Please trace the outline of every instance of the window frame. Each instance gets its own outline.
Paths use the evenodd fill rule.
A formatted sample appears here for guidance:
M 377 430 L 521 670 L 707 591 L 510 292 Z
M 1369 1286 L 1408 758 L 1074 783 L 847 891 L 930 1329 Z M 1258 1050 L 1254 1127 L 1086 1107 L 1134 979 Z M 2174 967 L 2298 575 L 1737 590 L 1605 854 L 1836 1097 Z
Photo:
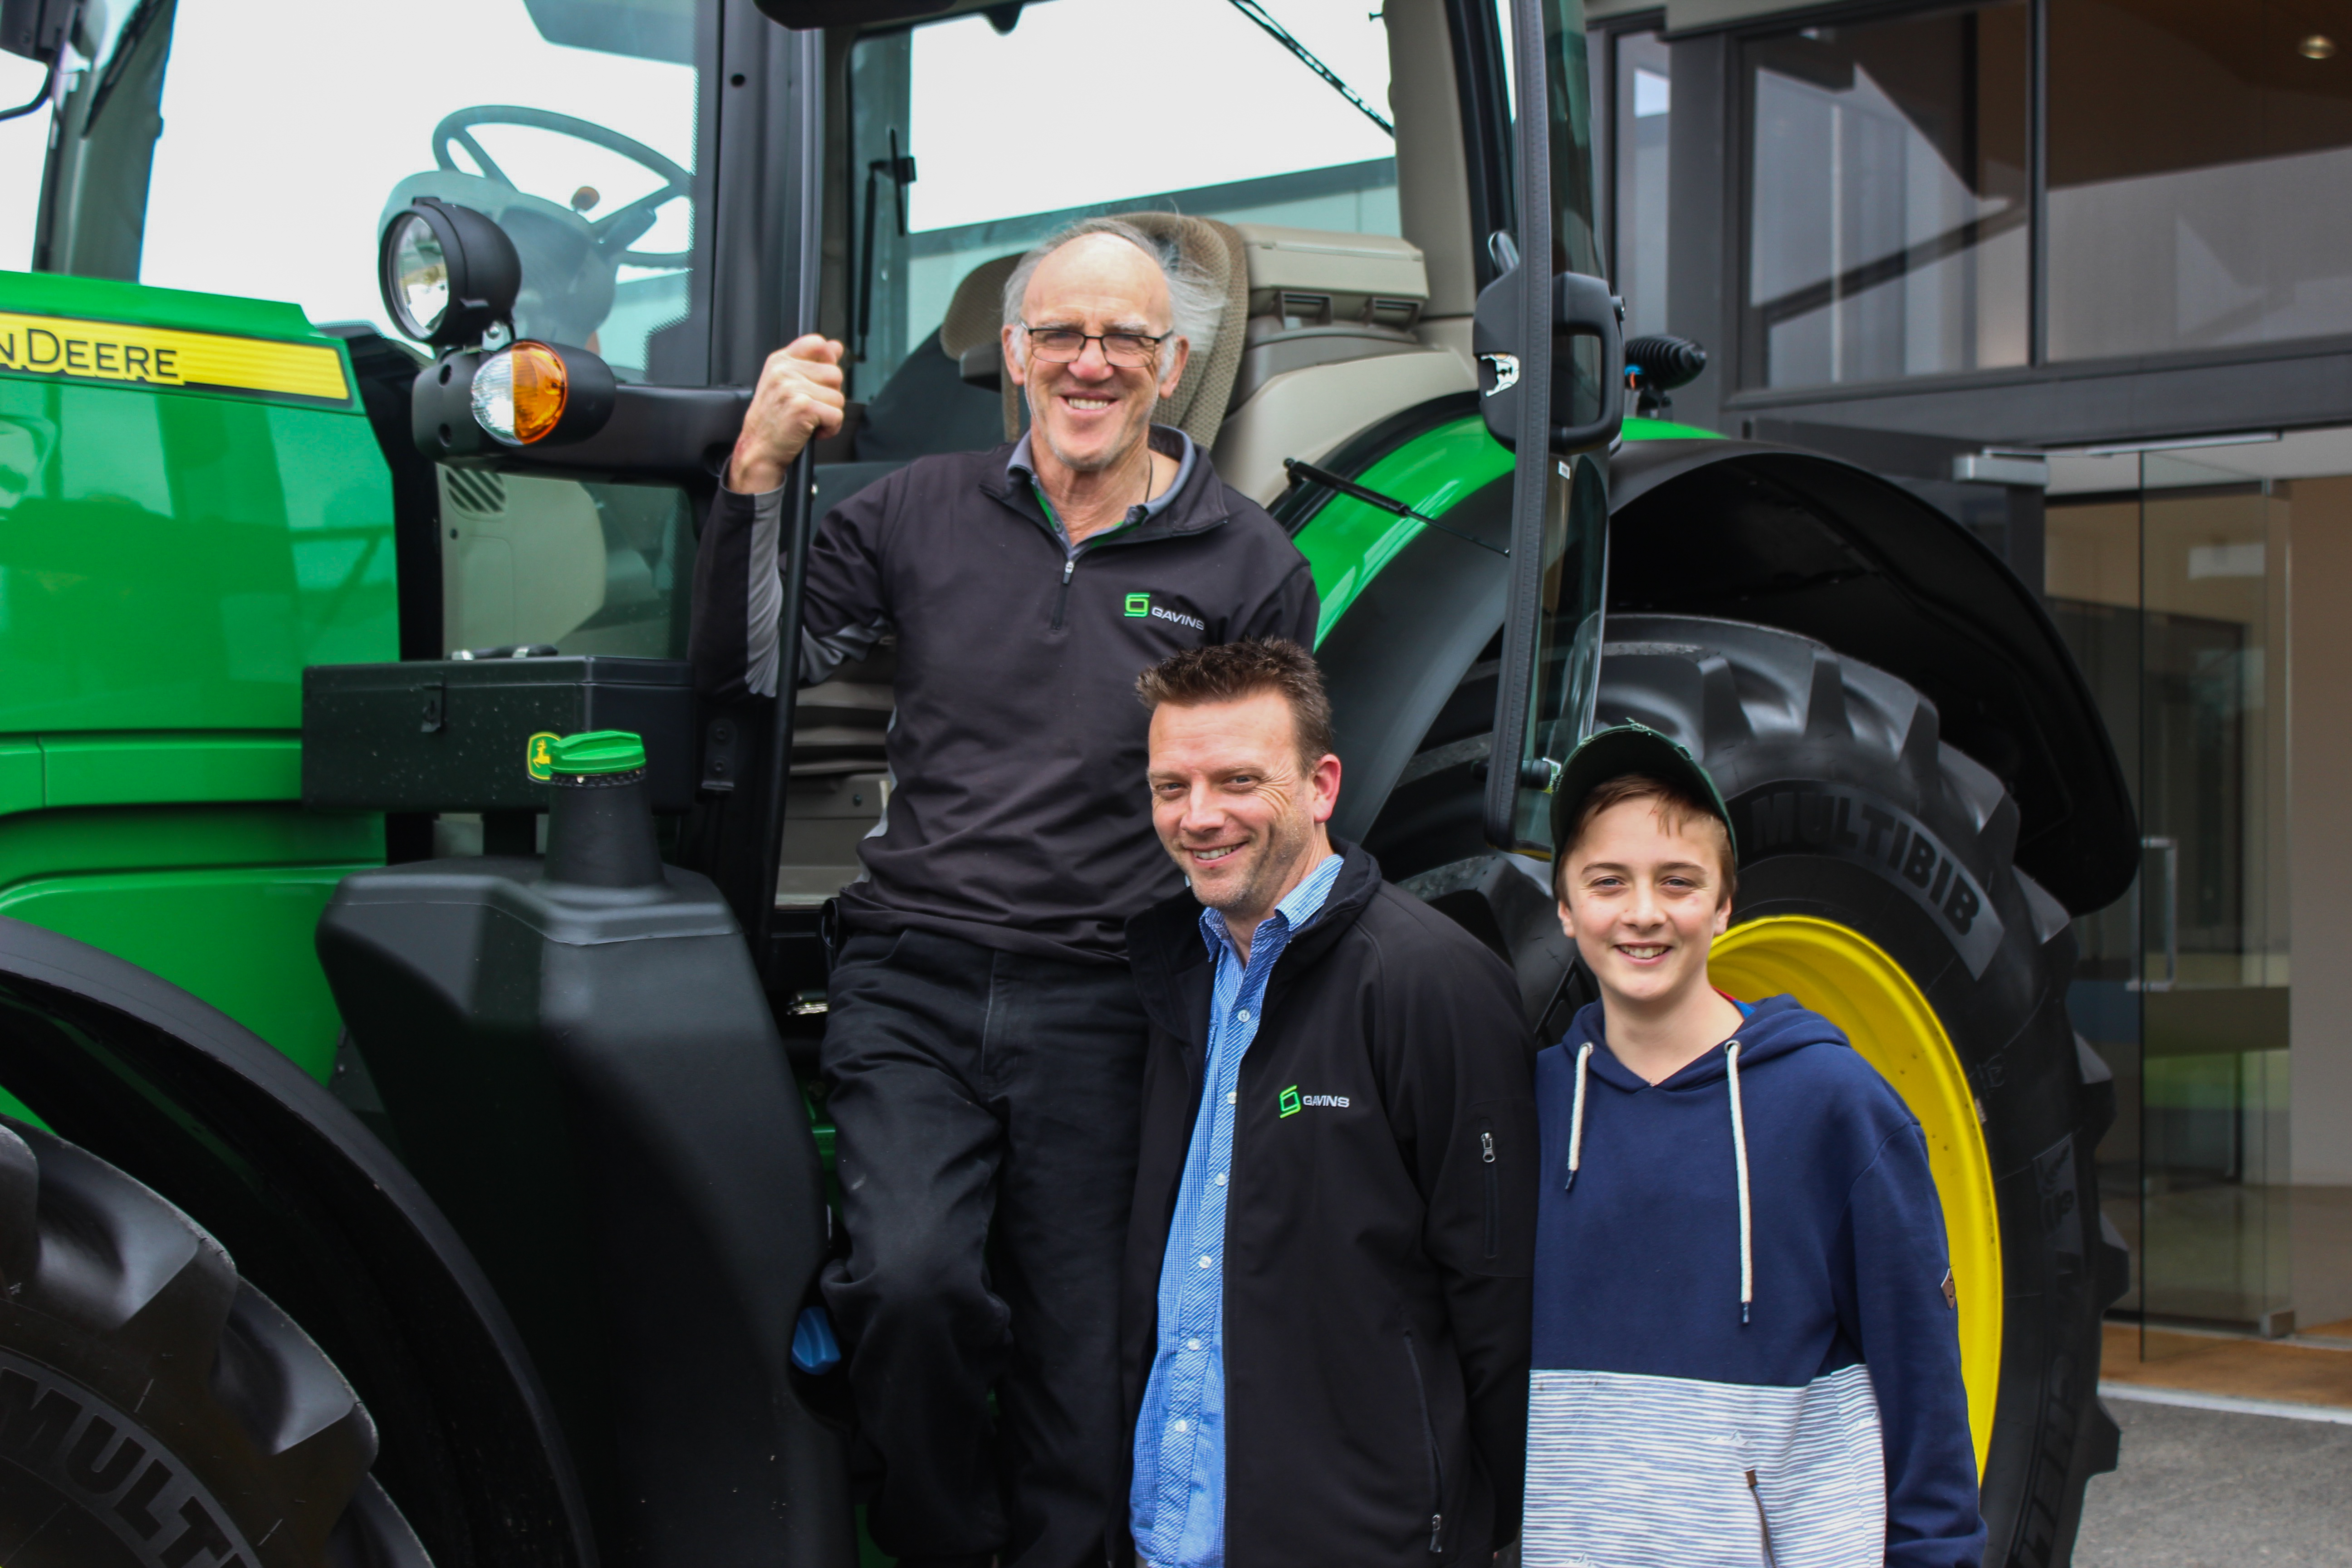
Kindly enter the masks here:
M 2000 384 L 2044 368 L 2042 260 L 2046 252 L 2042 127 L 2044 120 L 2042 48 L 2047 0 L 2029 0 L 2027 139 L 2027 357 L 2024 363 L 1853 381 L 1833 380 L 1778 388 L 1748 378 L 1759 374 L 1769 352 L 1759 347 L 1760 328 L 1748 297 L 1756 199 L 1753 154 L 1757 97 L 1753 74 L 1745 68 L 1745 51 L 1755 42 L 1811 27 L 1891 22 L 1916 16 L 1986 9 L 2007 0 L 1906 0 L 1901 4 L 1874 4 L 1785 13 L 1730 32 L 1725 63 L 1730 76 L 1732 114 L 1726 126 L 1727 184 L 1733 211 L 1727 258 L 1727 401 L 1769 398 L 1808 403 L 1843 395 L 1851 389 Z
M 1811 26 L 1861 25 L 1943 11 L 1979 8 L 1987 0 L 1857 0 L 1853 3 L 1799 6 L 1722 26 L 1666 31 L 1659 11 L 1629 12 L 1593 23 L 1592 32 L 1615 32 L 1658 29 L 1670 47 L 1707 37 L 1723 43 L 1727 116 L 1721 144 L 1725 243 L 1718 259 L 1723 281 L 1720 365 L 1725 416 L 1791 406 L 2095 379 L 2124 374 L 2282 364 L 2312 358 L 2352 354 L 2352 331 L 2294 339 L 2059 360 L 2049 357 L 2049 0 L 2028 0 L 2028 358 L 2024 364 L 1782 387 L 1756 384 L 1747 282 L 1751 254 L 1753 213 L 1754 89 L 1741 55 L 1750 42 Z M 2231 428 L 2266 416 L 2237 409 L 2222 419 Z M 1613 262 L 1615 191 L 1607 194 Z
M 1620 51 L 1625 37 L 1650 35 L 1670 49 L 1679 36 L 1668 31 L 1666 13 L 1661 8 L 1617 13 L 1590 24 L 1588 30 L 1589 68 L 1592 84 L 1592 135 L 1594 226 L 1604 273 L 1613 291 L 1622 296 L 1624 289 L 1619 243 L 1622 190 L 1617 175 L 1617 126 Z M 1670 156 L 1666 199 L 1669 206 L 1668 255 L 1672 254 L 1673 163 Z

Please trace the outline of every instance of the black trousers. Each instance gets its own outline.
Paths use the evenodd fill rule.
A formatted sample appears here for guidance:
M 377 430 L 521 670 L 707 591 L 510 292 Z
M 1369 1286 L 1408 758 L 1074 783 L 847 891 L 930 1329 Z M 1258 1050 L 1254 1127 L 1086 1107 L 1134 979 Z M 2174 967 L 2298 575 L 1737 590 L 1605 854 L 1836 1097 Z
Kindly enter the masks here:
M 997 1555 L 1005 1568 L 1067 1568 L 1101 1563 L 1123 1424 L 1116 1359 L 1119 1274 L 1135 1173 L 1144 1021 L 1129 972 L 999 952 L 950 938 L 913 931 L 852 934 L 832 970 L 823 1068 L 828 1085 L 850 1252 L 827 1273 L 824 1297 L 848 1346 L 848 1373 L 862 1439 L 881 1467 L 867 1521 L 877 1545 L 901 1559 Z

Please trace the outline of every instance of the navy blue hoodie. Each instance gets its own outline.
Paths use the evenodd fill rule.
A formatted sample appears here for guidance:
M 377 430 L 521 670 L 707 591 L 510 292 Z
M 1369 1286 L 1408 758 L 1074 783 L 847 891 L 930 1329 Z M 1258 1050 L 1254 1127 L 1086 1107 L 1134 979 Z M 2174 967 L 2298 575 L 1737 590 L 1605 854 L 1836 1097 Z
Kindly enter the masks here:
M 1735 1037 L 1654 1087 L 1623 1067 L 1606 1046 L 1601 1005 L 1583 1007 L 1562 1042 L 1537 1058 L 1540 1166 L 1524 1547 L 1528 1568 L 1618 1568 L 1618 1564 L 1973 1568 L 1985 1546 L 1944 1226 L 1921 1129 L 1894 1090 L 1829 1022 L 1783 995 L 1753 1005 Z

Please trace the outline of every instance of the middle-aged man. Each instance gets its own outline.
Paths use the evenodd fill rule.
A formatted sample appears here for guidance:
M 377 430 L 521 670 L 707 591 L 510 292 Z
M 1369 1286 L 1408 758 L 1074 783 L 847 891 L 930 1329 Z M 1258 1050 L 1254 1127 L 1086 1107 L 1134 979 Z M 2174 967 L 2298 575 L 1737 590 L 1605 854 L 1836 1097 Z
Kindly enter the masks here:
M 1008 373 L 1024 391 L 1032 426 L 1012 447 L 922 458 L 846 500 L 821 521 L 809 555 L 801 647 L 779 650 L 781 488 L 794 456 L 844 417 L 839 343 L 804 337 L 767 362 L 698 550 L 692 650 L 699 687 L 716 696 L 776 692 L 787 653 L 809 683 L 895 633 L 898 666 L 887 823 L 860 847 L 865 875 L 845 889 L 823 1054 L 850 1249 L 824 1289 L 849 1348 L 848 1374 L 866 1464 L 877 1467 L 867 1517 L 876 1542 L 905 1563 L 1065 1568 L 1098 1561 L 1121 1448 L 1115 1326 L 1145 1030 L 1123 949 L 1124 920 L 1180 886 L 1155 842 L 1142 791 L 1146 721 L 1132 695 L 1137 672 L 1174 651 L 1252 636 L 1312 637 L 1318 605 L 1307 565 L 1262 509 L 1221 483 L 1203 451 L 1150 415 L 1181 379 L 1192 340 L 1213 321 L 1214 300 L 1135 227 L 1099 219 L 1076 226 L 1026 255 L 1007 284 L 1003 348 Z
M 1298 646 L 1274 639 L 1185 650 L 1145 673 L 1138 689 L 1151 711 L 1149 775 L 1157 832 L 1192 888 L 1129 921 L 1130 954 L 1151 1027 L 1122 1332 L 1122 1369 L 1133 1435 L 1129 1497 L 1108 1527 L 1112 1559 L 1163 1568 L 1359 1568 L 1484 1563 L 1518 1530 L 1526 1421 L 1537 1145 L 1529 1035 L 1507 967 L 1452 921 L 1384 882 L 1370 856 L 1327 837 L 1341 778 L 1315 662 Z

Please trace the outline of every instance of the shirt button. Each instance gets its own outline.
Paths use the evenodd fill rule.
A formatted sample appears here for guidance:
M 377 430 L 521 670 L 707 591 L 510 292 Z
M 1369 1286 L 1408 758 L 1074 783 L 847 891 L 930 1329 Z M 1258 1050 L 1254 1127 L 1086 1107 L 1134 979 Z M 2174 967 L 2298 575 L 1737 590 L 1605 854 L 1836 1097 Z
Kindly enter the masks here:
M 1192 1351 L 1199 1351 L 1202 1347 L 1202 1342 L 1197 1337 L 1188 1341 L 1187 1348 Z
M 1242 1021 L 1248 1021 L 1252 1016 L 1250 1010 L 1244 1007 L 1237 1009 L 1235 1016 Z
M 1226 1103 L 1231 1104 L 1237 1103 L 1237 1091 L 1229 1091 L 1226 1097 Z
M 1214 1184 L 1221 1187 L 1226 1185 L 1227 1176 L 1225 1173 L 1218 1173 L 1214 1178 Z
M 1181 1434 L 1189 1431 L 1189 1423 L 1182 1419 L 1178 1419 L 1172 1423 L 1172 1429 L 1176 1432 Z
M 1212 1257 L 1204 1255 L 1198 1259 L 1198 1266 L 1204 1270 L 1213 1267 Z

